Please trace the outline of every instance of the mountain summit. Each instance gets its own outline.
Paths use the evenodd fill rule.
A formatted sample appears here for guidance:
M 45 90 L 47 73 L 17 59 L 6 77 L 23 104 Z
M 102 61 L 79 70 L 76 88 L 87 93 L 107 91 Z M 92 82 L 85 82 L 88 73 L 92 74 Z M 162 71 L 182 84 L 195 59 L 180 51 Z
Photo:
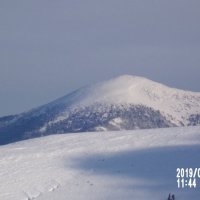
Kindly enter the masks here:
M 36 137 L 52 134 L 75 132 L 95 131 L 118 130 L 124 130 L 150 128 L 156 128 L 178 126 L 187 126 L 200 124 L 200 93 L 180 90 L 168 87 L 162 84 L 141 77 L 126 75 L 125 75 L 90 86 L 82 88 L 71 93 L 48 104 L 14 116 L 9 116 L 0 118 L 0 144 L 5 144 L 16 141 Z

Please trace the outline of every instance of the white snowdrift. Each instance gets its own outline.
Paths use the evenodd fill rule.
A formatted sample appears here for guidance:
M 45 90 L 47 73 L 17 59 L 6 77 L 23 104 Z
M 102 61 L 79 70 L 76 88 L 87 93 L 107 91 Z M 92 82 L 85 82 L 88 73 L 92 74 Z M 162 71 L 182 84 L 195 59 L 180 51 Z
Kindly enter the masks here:
M 120 200 L 131 200 L 135 199 L 144 200 L 166 200 L 169 192 L 175 193 L 177 200 L 199 199 L 200 193 L 200 181 L 197 182 L 197 189 L 178 189 L 176 181 L 176 167 L 200 167 L 200 160 L 199 156 L 200 148 L 200 127 L 189 127 L 187 128 L 178 128 L 112 132 L 80 133 L 76 134 L 56 135 L 15 143 L 0 147 L 0 200 L 28 200 L 32 199 L 43 200 Z

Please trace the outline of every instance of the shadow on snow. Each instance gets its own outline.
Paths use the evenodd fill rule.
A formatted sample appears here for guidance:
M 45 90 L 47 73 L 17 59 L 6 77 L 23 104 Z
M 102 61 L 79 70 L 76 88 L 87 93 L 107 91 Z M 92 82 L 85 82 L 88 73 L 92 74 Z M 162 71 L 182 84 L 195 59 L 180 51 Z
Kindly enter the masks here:
M 136 188 L 137 187 L 152 191 L 158 191 L 163 192 L 167 196 L 169 192 L 179 193 L 179 199 L 185 199 L 185 197 L 189 198 L 198 199 L 200 195 L 200 180 L 197 179 L 197 189 L 178 189 L 177 187 L 176 168 L 195 168 L 200 167 L 200 145 L 178 145 L 180 146 L 160 147 L 152 148 L 129 151 L 103 154 L 104 153 L 92 154 L 74 158 L 73 163 L 71 167 L 82 170 L 90 172 L 94 174 L 105 176 L 113 176 L 135 180 L 143 180 L 147 183 L 152 181 L 156 184 L 147 185 L 149 184 L 137 184 Z M 130 189 L 134 186 L 130 184 Z

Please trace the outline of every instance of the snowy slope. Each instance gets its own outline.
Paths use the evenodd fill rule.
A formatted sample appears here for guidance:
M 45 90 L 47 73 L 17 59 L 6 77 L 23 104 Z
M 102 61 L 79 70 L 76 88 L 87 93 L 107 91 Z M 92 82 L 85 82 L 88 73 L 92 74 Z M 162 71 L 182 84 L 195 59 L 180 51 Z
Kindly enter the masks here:
M 125 75 L 93 85 L 82 88 L 67 95 L 48 104 L 24 113 L 15 116 L 0 118 L 0 144 L 4 144 L 16 141 L 52 134 L 78 132 L 99 131 L 122 130 L 126 130 L 150 128 L 158 128 L 178 126 L 187 126 L 200 124 L 200 93 L 180 90 L 168 87 L 159 83 L 140 77 Z
M 142 77 L 132 76 L 128 75 L 124 75 L 95 85 L 84 89 L 78 92 L 82 93 L 77 96 L 81 97 L 75 100 L 74 107 L 85 106 L 90 106 L 96 103 L 118 105 L 125 105 L 127 106 L 131 104 L 138 105 L 142 105 L 153 108 L 160 111 L 168 117 L 172 116 L 175 124 L 179 125 L 179 122 L 182 122 L 186 126 L 188 117 L 192 114 L 200 114 L 200 93 L 180 90 L 179 89 L 171 88 L 159 83 L 150 80 Z M 69 100 L 64 98 L 60 101 L 67 101 Z
M 179 89 L 171 88 L 159 83 L 150 80 L 142 77 L 126 75 L 123 75 L 108 81 L 102 82 L 95 85 L 83 88 L 77 91 L 71 96 L 70 101 L 74 102 L 69 105 L 73 109 L 77 109 L 81 107 L 88 107 L 96 104 L 111 105 L 121 106 L 122 105 L 128 108 L 131 105 L 143 105 L 160 111 L 174 123 L 178 125 L 182 124 L 187 125 L 189 116 L 193 114 L 200 114 L 200 93 L 180 90 Z M 67 104 L 69 101 L 69 97 L 68 95 L 52 103 L 54 104 Z M 54 122 L 64 119 L 65 115 L 63 114 L 63 118 L 59 116 Z
M 64 104 L 68 104 L 73 109 L 77 109 L 81 107 L 86 107 L 91 106 L 95 104 L 116 105 L 124 105 L 128 107 L 130 105 L 142 105 L 153 108 L 156 110 L 159 110 L 168 117 L 173 116 L 174 121 L 178 126 L 180 122 L 187 126 L 188 117 L 192 114 L 200 114 L 200 93 L 181 90 L 175 88 L 171 88 L 162 84 L 152 81 L 143 77 L 134 76 L 128 75 L 123 75 L 110 80 L 99 83 L 92 86 L 85 87 L 80 89 L 76 91 L 71 95 L 67 95 L 47 105 L 48 107 L 53 105 Z M 58 117 L 54 122 L 64 119 L 63 117 Z
M 106 99 L 111 101 L 112 103 L 116 103 L 120 104 L 124 103 L 129 104 L 142 104 L 146 106 L 154 108 L 154 109 L 159 110 L 166 114 L 171 115 L 175 117 L 177 121 L 182 119 L 182 117 L 187 118 L 191 113 L 196 114 L 194 113 L 199 113 L 200 105 L 200 93 L 189 92 L 171 88 L 144 78 L 139 77 L 127 76 L 122 76 L 118 78 L 103 85 L 102 85 L 100 90 L 106 90 L 109 95 Z M 103 96 L 99 93 L 97 93 L 101 95 L 98 98 Z
M 0 173 L 0 200 L 29 200 L 33 199 L 40 200 L 108 200 L 131 200 L 135 199 L 146 200 L 156 200 L 154 199 L 166 200 L 169 192 L 175 193 L 177 200 L 199 199 L 200 193 L 200 180 L 197 181 L 197 189 L 177 189 L 176 180 L 176 167 L 200 167 L 200 161 L 199 157 L 200 147 L 200 127 L 189 127 L 187 128 L 176 128 L 113 132 L 101 132 L 95 133 L 56 135 L 24 141 L 3 146 L 0 147 L 0 164 L 1 168 Z

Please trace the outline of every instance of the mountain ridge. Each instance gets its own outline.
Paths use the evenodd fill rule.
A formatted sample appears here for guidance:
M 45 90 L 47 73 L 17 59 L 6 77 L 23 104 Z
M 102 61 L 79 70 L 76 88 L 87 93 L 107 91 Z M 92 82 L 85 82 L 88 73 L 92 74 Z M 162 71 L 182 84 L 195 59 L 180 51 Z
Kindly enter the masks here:
M 181 90 L 169 87 L 142 77 L 125 75 L 90 86 L 84 87 L 73 92 L 47 104 L 12 117 L 8 117 L 0 118 L 0 144 L 4 144 L 24 139 L 52 134 L 74 132 L 117 130 L 124 130 L 150 128 L 157 128 L 177 126 L 181 126 L 196 125 L 200 124 L 200 93 Z

